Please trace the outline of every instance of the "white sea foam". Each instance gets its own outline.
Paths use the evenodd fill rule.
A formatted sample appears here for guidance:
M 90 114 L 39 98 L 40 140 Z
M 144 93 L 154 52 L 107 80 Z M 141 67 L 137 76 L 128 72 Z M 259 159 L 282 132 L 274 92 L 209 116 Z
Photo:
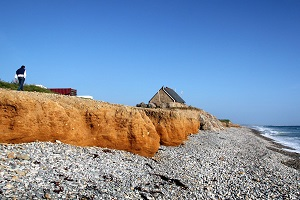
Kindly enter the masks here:
M 253 128 L 261 132 L 263 136 L 265 136 L 285 146 L 292 148 L 293 149 L 284 149 L 286 150 L 294 152 L 300 153 L 300 132 L 297 136 L 297 131 L 295 134 L 295 130 L 298 130 L 300 129 L 297 127 L 296 127 L 291 130 L 287 129 L 287 127 L 269 126 L 253 126 L 250 128 Z M 299 138 L 298 136 L 299 134 Z

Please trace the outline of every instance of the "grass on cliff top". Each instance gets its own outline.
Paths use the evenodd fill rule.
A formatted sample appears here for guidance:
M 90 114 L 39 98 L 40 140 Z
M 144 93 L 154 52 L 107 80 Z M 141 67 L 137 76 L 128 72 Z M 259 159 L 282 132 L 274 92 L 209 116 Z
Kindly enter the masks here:
M 24 84 L 24 91 L 36 92 L 49 93 L 53 93 L 53 92 L 47 89 L 43 88 L 33 85 Z M 10 83 L 0 80 L 0 88 L 15 90 L 17 90 L 19 86 L 17 83 Z
M 219 119 L 219 121 L 226 124 L 226 126 L 228 126 L 233 123 L 228 119 Z
M 226 123 L 230 123 L 232 122 L 228 119 L 219 119 L 219 121 Z
M 182 110 L 195 110 L 202 111 L 202 109 L 196 107 L 190 106 L 186 107 L 182 107 L 168 108 L 172 110 L 173 109 L 179 110 L 177 109 Z

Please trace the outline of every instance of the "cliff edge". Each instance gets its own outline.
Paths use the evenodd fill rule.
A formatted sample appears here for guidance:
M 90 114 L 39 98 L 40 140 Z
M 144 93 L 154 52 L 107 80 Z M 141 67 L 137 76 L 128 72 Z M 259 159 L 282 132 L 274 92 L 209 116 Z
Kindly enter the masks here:
M 181 144 L 186 139 L 188 135 L 198 133 L 199 129 L 204 130 L 218 130 L 223 129 L 221 122 L 212 115 L 202 110 L 192 109 L 160 109 L 140 108 L 114 104 L 71 96 L 65 96 L 61 95 L 32 92 L 21 92 L 3 89 L 0 89 L 0 143 L 20 143 L 38 141 L 47 141 L 54 142 L 58 140 L 65 143 L 81 146 L 96 146 L 129 151 L 144 156 L 151 157 L 156 153 L 160 145 L 176 146 Z

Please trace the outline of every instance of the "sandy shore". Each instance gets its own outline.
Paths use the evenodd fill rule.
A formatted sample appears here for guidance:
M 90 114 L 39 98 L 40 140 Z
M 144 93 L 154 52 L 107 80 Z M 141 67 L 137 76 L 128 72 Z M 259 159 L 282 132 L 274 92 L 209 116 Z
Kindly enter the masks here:
M 291 153 L 282 150 L 280 145 L 260 136 L 257 132 L 247 128 L 230 128 L 220 132 L 203 131 L 195 135 L 191 135 L 183 145 L 176 147 L 161 146 L 156 155 L 152 158 L 141 157 L 127 152 L 93 147 L 83 148 L 59 143 L 43 143 L 39 142 L 16 145 L 0 145 L 0 199 L 132 199 L 299 199 L 300 193 L 300 183 L 299 154 Z

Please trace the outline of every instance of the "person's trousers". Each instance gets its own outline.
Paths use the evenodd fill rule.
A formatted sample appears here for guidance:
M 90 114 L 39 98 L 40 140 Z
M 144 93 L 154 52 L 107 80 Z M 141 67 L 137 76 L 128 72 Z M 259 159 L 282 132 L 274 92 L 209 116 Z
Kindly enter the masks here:
M 18 77 L 19 84 L 18 91 L 22 90 L 23 92 L 23 87 L 25 80 L 25 78 L 23 77 Z

